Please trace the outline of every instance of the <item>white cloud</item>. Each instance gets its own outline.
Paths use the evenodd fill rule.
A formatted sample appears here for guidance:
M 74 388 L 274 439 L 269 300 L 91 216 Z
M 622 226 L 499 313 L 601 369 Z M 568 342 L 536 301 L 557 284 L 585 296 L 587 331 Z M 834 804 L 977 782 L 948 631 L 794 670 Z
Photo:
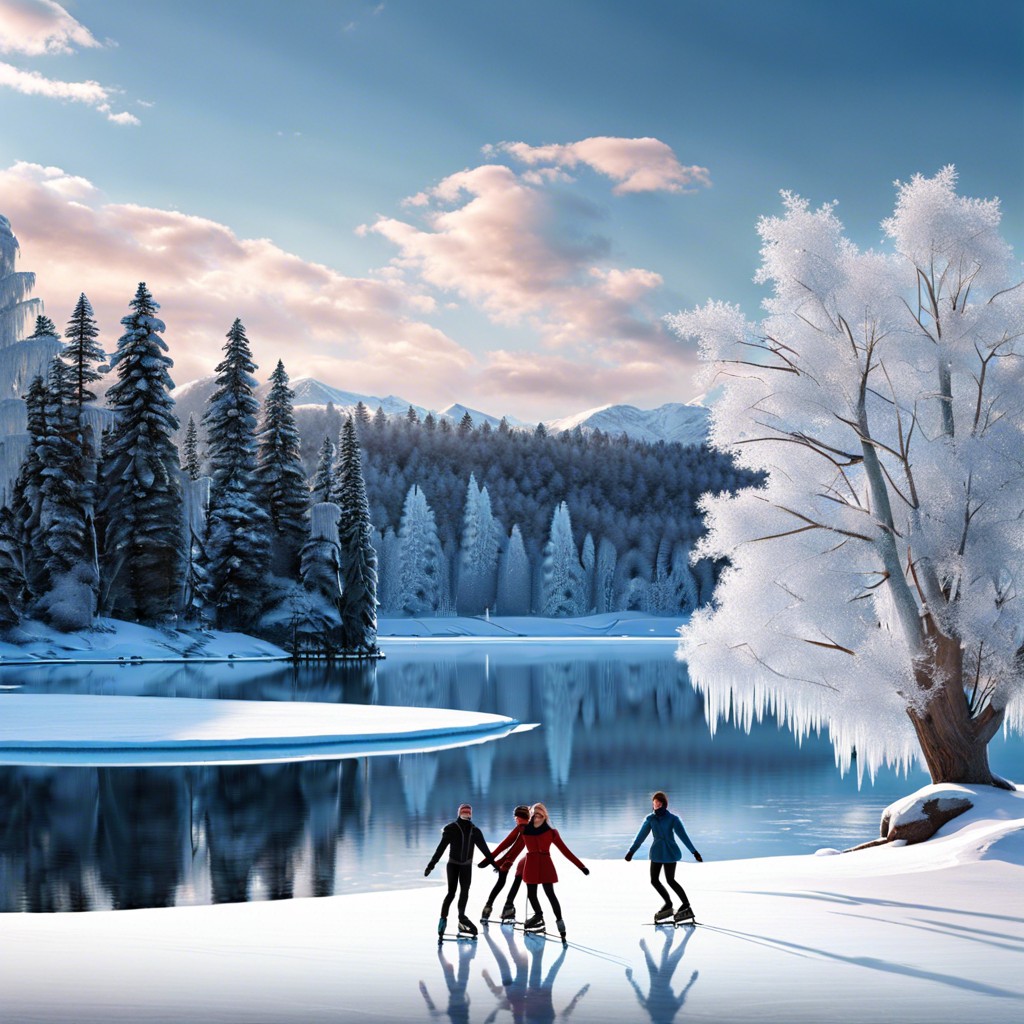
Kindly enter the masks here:
M 533 146 L 520 142 L 504 142 L 495 147 L 488 147 L 484 153 L 506 152 L 517 160 L 530 166 L 543 165 L 572 169 L 583 164 L 617 182 L 614 192 L 620 194 L 655 191 L 692 192 L 698 187 L 710 187 L 711 182 L 709 169 L 696 165 L 686 166 L 681 164 L 670 147 L 660 140 L 652 138 L 592 137 L 574 143 L 538 146 Z
M 89 48 L 101 46 L 90 31 L 53 0 L 0 0 L 0 52 L 25 54 L 31 56 L 72 53 L 75 48 Z
M 114 112 L 111 106 L 113 91 L 94 81 L 70 82 L 51 79 L 33 71 L 24 71 L 4 62 L 0 62 L 0 87 L 6 87 L 25 95 L 36 95 L 56 99 L 81 103 L 92 107 L 106 116 L 109 121 L 122 125 L 139 125 L 139 119 L 128 112 Z

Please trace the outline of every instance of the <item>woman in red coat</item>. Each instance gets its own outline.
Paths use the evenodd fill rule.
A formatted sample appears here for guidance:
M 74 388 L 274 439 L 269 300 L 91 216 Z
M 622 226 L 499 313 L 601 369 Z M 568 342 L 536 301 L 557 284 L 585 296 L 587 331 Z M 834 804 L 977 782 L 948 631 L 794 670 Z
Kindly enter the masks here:
M 527 851 L 522 880 L 527 884 L 528 899 L 534 914 L 525 923 L 526 930 L 544 930 L 543 912 L 537 893 L 538 885 L 542 885 L 546 896 L 556 916 L 556 924 L 561 937 L 565 938 L 565 928 L 559 902 L 554 892 L 554 883 L 558 880 L 550 851 L 553 844 L 585 874 L 589 876 L 589 870 L 565 845 L 558 832 L 550 826 L 546 807 L 541 803 L 535 803 L 531 809 L 531 821 L 522 828 L 521 835 L 506 856 L 507 861 L 512 859 L 524 845 Z

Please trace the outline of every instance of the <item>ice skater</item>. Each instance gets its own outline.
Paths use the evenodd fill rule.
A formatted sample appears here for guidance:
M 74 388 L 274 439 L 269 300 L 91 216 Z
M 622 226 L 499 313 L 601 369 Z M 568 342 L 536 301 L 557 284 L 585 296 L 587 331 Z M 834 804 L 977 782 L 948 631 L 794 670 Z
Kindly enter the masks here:
M 534 913 L 525 923 L 525 928 L 530 931 L 543 931 L 545 927 L 542 908 L 537 893 L 538 885 L 542 885 L 546 896 L 556 916 L 556 925 L 561 937 L 565 940 L 566 930 L 560 905 L 554 891 L 554 884 L 559 880 L 549 851 L 553 844 L 587 876 L 591 872 L 565 845 L 557 830 L 551 827 L 546 807 L 541 802 L 532 805 L 530 822 L 524 827 L 506 857 L 510 861 L 524 845 L 527 853 L 523 870 L 523 880 L 527 886 L 528 900 Z
M 474 845 L 484 854 L 484 864 L 494 862 L 480 829 L 472 821 L 472 808 L 470 804 L 464 803 L 459 806 L 457 819 L 444 826 L 441 839 L 423 874 L 427 877 L 436 865 L 445 849 L 449 848 L 449 858 L 446 866 L 448 889 L 442 904 L 438 928 L 439 943 L 444 933 L 450 908 L 457 890 L 459 894 L 457 906 L 459 934 L 473 937 L 477 936 L 477 929 L 465 914 L 472 877 Z
M 694 914 L 688 898 L 683 888 L 675 879 L 676 864 L 681 860 L 682 854 L 675 840 L 674 834 L 679 837 L 692 854 L 697 862 L 702 862 L 702 857 L 692 844 L 679 817 L 668 811 L 668 798 L 664 792 L 659 791 L 652 794 L 652 813 L 647 816 L 624 859 L 629 862 L 650 833 L 654 836 L 650 853 L 650 882 L 665 902 L 662 908 L 655 913 L 655 925 L 673 919 L 676 924 L 686 923 L 694 920 Z M 660 877 L 662 870 L 669 886 L 680 899 L 680 905 L 673 915 L 671 895 L 661 883 Z
M 505 886 L 513 860 L 507 858 L 499 859 L 504 851 L 513 845 L 530 819 L 530 809 L 525 805 L 519 805 L 514 810 L 515 825 L 511 832 L 493 849 L 492 854 L 499 877 L 487 898 L 481 913 L 481 921 L 489 921 L 492 912 L 494 902 Z M 514 902 L 522 882 L 522 873 L 525 860 L 525 856 L 518 861 L 514 880 L 507 897 L 501 916 L 503 922 L 515 920 Z M 486 862 L 482 861 L 477 866 L 484 867 Z

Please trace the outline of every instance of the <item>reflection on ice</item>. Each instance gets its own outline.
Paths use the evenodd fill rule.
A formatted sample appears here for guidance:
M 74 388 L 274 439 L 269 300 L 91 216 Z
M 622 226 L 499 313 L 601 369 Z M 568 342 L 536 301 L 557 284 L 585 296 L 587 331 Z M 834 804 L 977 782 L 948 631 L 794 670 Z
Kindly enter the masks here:
M 653 1024 L 672 1024 L 699 975 L 699 971 L 694 970 L 679 994 L 675 995 L 673 977 L 694 931 L 691 927 L 678 928 L 658 928 L 662 941 L 659 959 L 656 963 L 645 938 L 640 941 L 649 975 L 648 992 L 645 996 L 631 969 L 626 968 L 626 976 L 635 992 L 638 1003 L 648 1014 Z

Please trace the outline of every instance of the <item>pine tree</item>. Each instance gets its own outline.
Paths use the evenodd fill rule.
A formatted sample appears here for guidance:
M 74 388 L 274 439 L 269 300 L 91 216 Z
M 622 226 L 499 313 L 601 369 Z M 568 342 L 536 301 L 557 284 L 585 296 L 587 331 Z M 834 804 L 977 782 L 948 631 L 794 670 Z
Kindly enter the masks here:
M 529 561 L 518 524 L 512 528 L 507 546 L 502 556 L 498 577 L 496 609 L 500 615 L 529 615 L 531 605 L 531 574 Z
M 404 613 L 411 616 L 436 614 L 440 600 L 438 584 L 443 554 L 437 532 L 435 516 L 423 492 L 416 484 L 409 489 L 404 506 L 399 534 L 399 568 L 398 593 L 395 605 Z
M 183 570 L 182 503 L 178 454 L 171 438 L 178 427 L 170 394 L 173 384 L 168 371 L 173 364 L 161 335 L 166 326 L 156 315 L 159 308 L 143 281 L 130 304 L 131 312 L 120 321 L 125 329 L 110 364 L 118 379 L 107 392 L 107 404 L 115 415 L 115 424 L 103 447 L 99 512 L 103 522 L 104 540 L 101 573 L 103 581 L 103 606 L 117 616 L 145 621 L 157 621 L 175 612 Z
M 92 496 L 94 472 L 90 445 L 84 444 L 80 424 L 81 407 L 75 404 L 77 396 L 71 370 L 56 355 L 51 364 L 46 390 L 45 430 L 39 450 L 42 466 L 41 499 L 37 539 L 38 555 L 43 561 L 44 588 L 36 604 L 37 613 L 51 625 L 63 631 L 89 627 L 95 612 L 99 581 L 92 527 Z
M 368 408 L 362 400 L 358 400 L 355 409 L 355 417 L 357 433 L 361 432 L 370 425 L 371 419 Z
M 271 377 L 272 385 L 266 399 L 263 425 L 259 433 L 258 464 L 256 474 L 258 499 L 261 506 L 270 516 L 271 568 L 280 575 L 295 579 L 299 570 L 299 555 L 307 534 L 306 518 L 309 502 L 300 453 L 300 438 L 295 422 L 293 403 L 294 397 L 283 362 L 279 361 Z
M 328 501 L 330 496 L 334 474 L 335 446 L 328 436 L 325 436 L 319 451 L 318 461 L 311 489 L 311 504 L 316 504 Z
M 457 601 L 460 614 L 481 614 L 494 603 L 498 557 L 503 532 L 494 518 L 487 488 L 477 488 L 475 476 L 471 474 L 466 493 L 460 552 Z
M 28 450 L 15 482 L 12 495 L 12 530 L 17 547 L 22 554 L 22 568 L 29 597 L 34 598 L 44 593 L 48 585 L 42 548 L 39 542 L 39 520 L 42 502 L 42 487 L 44 482 L 42 453 L 46 430 L 46 414 L 47 396 L 46 387 L 41 376 L 35 376 L 25 397 L 27 416 Z
M 0 630 L 19 624 L 24 609 L 26 586 L 19 547 L 17 540 L 13 513 L 9 507 L 0 505 Z
M 310 511 L 309 537 L 301 552 L 300 565 L 300 578 L 308 599 L 297 612 L 294 628 L 296 645 L 300 647 L 306 644 L 317 650 L 333 651 L 341 644 L 341 554 L 338 529 L 339 509 L 334 503 L 321 502 L 313 505 Z
M 583 571 L 572 534 L 571 520 L 567 504 L 563 501 L 556 508 L 552 517 L 548 543 L 545 545 L 542 581 L 542 614 L 551 617 L 582 615 L 581 604 L 583 585 Z
M 354 423 L 350 418 L 344 425 L 339 460 L 344 483 L 341 496 L 339 532 L 342 565 L 341 632 L 342 647 L 347 651 L 375 653 L 377 649 L 377 568 L 376 554 L 370 542 L 371 527 L 361 464 L 361 454 Z
M 460 419 L 457 429 L 457 435 L 461 438 L 465 438 L 471 435 L 474 428 L 473 418 L 467 410 Z
M 182 466 L 189 479 L 193 481 L 198 480 L 201 475 L 201 464 L 198 449 L 198 431 L 195 421 L 194 414 L 190 413 L 183 445 L 183 459 Z
M 106 358 L 104 351 L 96 342 L 99 332 L 93 314 L 93 309 L 86 296 L 82 292 L 65 330 L 65 337 L 67 341 L 64 357 L 69 367 L 69 394 L 71 404 L 80 409 L 97 397 L 89 390 L 89 386 L 103 377 L 99 368 Z
M 223 359 L 216 368 L 216 388 L 204 417 L 212 475 L 210 506 L 207 523 L 208 596 L 220 628 L 247 629 L 255 625 L 262 605 L 269 554 L 268 531 L 271 518 L 256 499 L 256 418 L 258 410 L 253 373 L 256 368 L 242 322 L 237 318 L 226 336 Z

